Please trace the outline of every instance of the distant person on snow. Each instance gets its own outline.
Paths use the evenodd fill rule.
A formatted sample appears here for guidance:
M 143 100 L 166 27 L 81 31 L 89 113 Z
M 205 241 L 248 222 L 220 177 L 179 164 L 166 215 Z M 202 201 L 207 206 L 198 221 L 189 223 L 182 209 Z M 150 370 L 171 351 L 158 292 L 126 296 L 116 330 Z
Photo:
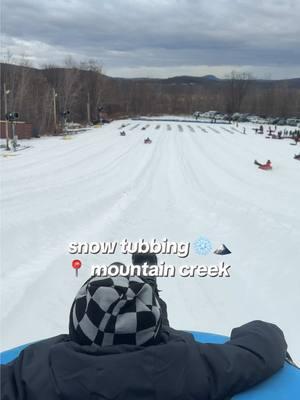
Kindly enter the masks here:
M 294 159 L 299 160 L 300 160 L 300 153 L 296 155 L 294 155 Z
M 263 125 L 260 125 L 259 131 L 262 135 L 264 133 L 264 129 Z
M 254 164 L 260 166 L 258 167 L 267 168 L 272 168 L 272 164 L 270 160 L 266 160 L 268 161 L 264 164 L 261 163 L 256 160 L 255 159 Z
M 232 330 L 230 339 L 224 344 L 203 344 L 196 342 L 190 333 L 173 329 L 166 324 L 167 316 L 158 295 L 156 281 L 150 281 L 143 277 L 101 277 L 93 276 L 81 287 L 72 304 L 69 322 L 69 334 L 61 335 L 32 344 L 22 351 L 18 358 L 7 365 L 1 367 L 1 399 L 54 400 L 116 399 L 121 400 L 166 400 L 181 399 L 222 400 L 251 387 L 271 376 L 283 366 L 287 351 L 287 346 L 282 331 L 275 325 L 260 321 L 254 321 Z M 154 260 L 153 255 L 145 256 L 136 254 L 133 262 L 145 262 L 150 265 Z M 198 316 L 201 321 L 201 306 L 196 305 L 199 312 Z

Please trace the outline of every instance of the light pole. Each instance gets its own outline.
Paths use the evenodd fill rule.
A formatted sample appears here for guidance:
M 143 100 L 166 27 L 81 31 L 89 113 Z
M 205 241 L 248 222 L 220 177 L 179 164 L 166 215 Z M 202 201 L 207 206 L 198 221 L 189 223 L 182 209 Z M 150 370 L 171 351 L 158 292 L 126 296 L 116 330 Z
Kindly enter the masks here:
M 12 137 L 11 146 L 12 146 L 11 150 L 16 151 L 17 147 L 16 130 L 16 121 L 19 117 L 19 113 L 17 112 L 11 112 L 6 114 L 6 120 L 10 122 L 12 126 Z M 9 147 L 8 149 L 10 149 Z
M 16 151 L 17 147 L 16 134 L 16 121 L 14 121 L 16 120 L 12 121 L 12 137 L 13 135 L 12 141 L 13 151 Z
M 6 89 L 6 85 L 4 82 L 4 108 L 5 116 L 6 116 L 8 112 L 7 109 L 7 96 L 10 92 L 10 90 Z M 6 135 L 6 150 L 9 150 L 9 136 L 8 125 L 8 121 L 6 117 L 5 129 Z
M 98 108 L 99 120 L 100 125 L 102 122 L 102 113 L 104 109 L 104 107 L 103 106 L 99 106 Z
M 67 128 L 66 123 L 67 125 L 67 119 L 70 114 L 70 110 L 65 110 L 67 111 L 62 112 L 63 122 L 63 132 L 65 136 L 67 133 Z
M 53 107 L 54 123 L 54 128 L 56 134 L 57 128 L 57 123 L 56 106 L 56 101 L 57 93 L 56 93 L 54 88 L 52 89 L 53 93 Z

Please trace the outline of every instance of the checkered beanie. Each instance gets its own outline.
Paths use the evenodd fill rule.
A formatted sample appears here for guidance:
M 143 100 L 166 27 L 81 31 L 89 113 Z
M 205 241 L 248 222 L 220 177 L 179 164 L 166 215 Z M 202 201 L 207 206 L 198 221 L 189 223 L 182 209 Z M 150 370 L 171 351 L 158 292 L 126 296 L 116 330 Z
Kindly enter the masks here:
M 161 323 L 161 312 L 158 300 L 151 286 L 138 277 L 134 276 L 126 277 L 118 276 L 116 277 L 92 277 L 81 287 L 72 305 L 70 316 L 69 331 L 71 339 L 76 342 L 83 345 L 89 345 L 94 344 L 102 346 L 121 344 L 143 345 L 152 343 L 157 338 Z

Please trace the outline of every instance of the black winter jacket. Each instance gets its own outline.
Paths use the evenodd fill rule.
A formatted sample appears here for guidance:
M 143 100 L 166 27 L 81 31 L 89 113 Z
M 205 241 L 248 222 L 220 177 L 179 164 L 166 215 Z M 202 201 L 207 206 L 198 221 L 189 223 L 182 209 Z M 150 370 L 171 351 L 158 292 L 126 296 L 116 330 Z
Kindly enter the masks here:
M 16 360 L 1 368 L 1 400 L 19 399 L 24 400 L 170 400 L 223 400 L 258 383 L 272 375 L 283 366 L 287 348 L 282 331 L 275 325 L 259 321 L 254 321 L 233 330 L 229 341 L 224 344 L 201 344 L 195 341 L 189 333 L 174 330 L 168 327 L 163 327 L 162 338 L 159 344 L 146 347 L 140 346 L 124 345 L 103 347 L 81 346 L 71 341 L 68 335 L 61 335 L 31 345 L 24 350 Z

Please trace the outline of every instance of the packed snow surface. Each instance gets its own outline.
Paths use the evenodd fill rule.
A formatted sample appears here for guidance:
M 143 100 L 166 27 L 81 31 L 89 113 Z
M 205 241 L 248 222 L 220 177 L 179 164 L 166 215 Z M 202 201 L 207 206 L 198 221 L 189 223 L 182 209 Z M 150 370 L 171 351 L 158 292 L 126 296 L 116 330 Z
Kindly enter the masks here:
M 230 277 L 184 278 L 180 276 L 158 279 L 161 295 L 167 302 L 170 321 L 173 327 L 180 329 L 206 331 L 229 335 L 232 328 L 255 318 L 277 323 L 285 333 L 291 354 L 300 360 L 299 332 L 300 286 L 300 162 L 293 158 L 300 146 L 290 146 L 291 140 L 272 140 L 254 132 L 255 124 L 224 125 L 220 124 L 191 124 L 183 122 L 136 121 L 126 120 L 113 123 L 65 138 L 52 137 L 23 141 L 22 145 L 31 147 L 12 154 L 1 151 L 1 211 L 1 350 L 67 332 L 69 311 L 74 296 L 81 285 L 90 276 L 92 264 L 107 264 L 114 261 L 130 262 L 130 256 L 117 251 L 115 255 L 71 255 L 68 251 L 69 242 L 89 242 L 149 239 L 193 242 L 201 237 L 208 238 L 213 250 L 207 255 L 198 255 L 192 246 L 188 257 L 183 259 L 175 255 L 160 255 L 158 260 L 175 265 L 218 265 L 223 262 L 230 265 Z M 254 164 L 254 159 L 265 163 L 269 158 L 273 164 L 273 171 L 261 171 Z M 77 279 L 71 265 L 73 258 L 79 258 L 83 264 Z M 221 256 L 212 252 L 224 244 L 232 254 Z M 145 145 L 144 140 L 149 135 L 153 144 Z M 120 137 L 120 130 L 126 130 L 126 137 Z

